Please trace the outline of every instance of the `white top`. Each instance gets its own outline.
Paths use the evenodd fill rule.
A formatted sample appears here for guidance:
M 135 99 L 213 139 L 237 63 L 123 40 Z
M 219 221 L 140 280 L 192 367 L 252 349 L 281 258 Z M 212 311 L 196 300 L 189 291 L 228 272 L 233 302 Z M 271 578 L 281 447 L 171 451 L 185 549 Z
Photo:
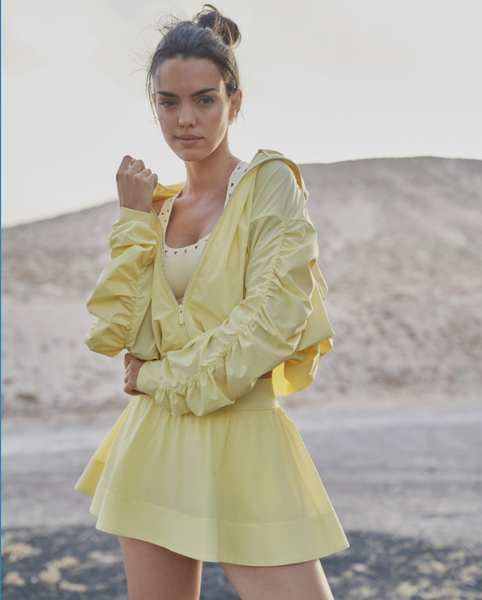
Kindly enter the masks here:
M 178 248 L 174 248 L 164 245 L 164 269 L 166 278 L 178 301 L 181 302 L 186 288 L 190 278 L 198 261 L 202 250 L 210 235 L 211 232 L 193 244 Z M 225 207 L 231 196 L 232 192 L 240 178 L 247 170 L 249 166 L 248 162 L 240 160 L 229 178 L 227 192 L 224 205 Z M 180 192 L 164 202 L 159 216 L 165 232 L 166 231 L 174 200 L 182 192 Z

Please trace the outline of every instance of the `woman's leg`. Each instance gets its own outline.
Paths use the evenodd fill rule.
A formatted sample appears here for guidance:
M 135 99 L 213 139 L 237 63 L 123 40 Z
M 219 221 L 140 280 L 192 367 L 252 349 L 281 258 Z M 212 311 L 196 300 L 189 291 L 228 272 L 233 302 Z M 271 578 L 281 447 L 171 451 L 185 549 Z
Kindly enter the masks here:
M 334 600 L 334 599 L 319 558 L 308 562 L 268 567 L 247 566 L 228 563 L 220 563 L 229 581 L 242 600 Z
M 126 574 L 129 600 L 199 600 L 200 594 L 203 562 L 174 552 L 164 547 L 140 540 L 122 536 L 117 536 L 120 544 Z

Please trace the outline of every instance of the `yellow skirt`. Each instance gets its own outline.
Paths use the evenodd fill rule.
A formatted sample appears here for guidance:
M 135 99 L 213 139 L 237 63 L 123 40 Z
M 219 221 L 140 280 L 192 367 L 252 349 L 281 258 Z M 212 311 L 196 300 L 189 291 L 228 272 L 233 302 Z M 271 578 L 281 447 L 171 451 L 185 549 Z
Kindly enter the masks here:
M 333 554 L 349 547 L 348 541 L 306 447 L 292 420 L 281 407 L 274 394 L 271 378 L 259 378 L 250 393 L 237 399 L 234 404 L 200 417 L 190 413 L 172 416 L 147 395 L 134 396 L 99 446 L 74 487 L 76 491 L 92 497 L 90 513 L 97 517 L 96 528 L 107 533 L 140 539 L 159 545 L 186 556 L 208 562 L 225 562 L 251 566 L 273 566 L 303 562 Z

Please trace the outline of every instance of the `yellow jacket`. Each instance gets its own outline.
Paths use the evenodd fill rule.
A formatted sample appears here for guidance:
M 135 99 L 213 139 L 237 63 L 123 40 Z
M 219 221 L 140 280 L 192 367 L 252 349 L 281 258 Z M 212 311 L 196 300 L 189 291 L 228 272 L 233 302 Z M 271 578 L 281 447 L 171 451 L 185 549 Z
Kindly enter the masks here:
M 286 396 L 305 388 L 314 381 L 320 359 L 332 348 L 334 334 L 324 306 L 328 288 L 317 263 L 319 252 L 316 231 L 306 207 L 309 194 L 297 165 L 277 151 L 259 149 L 237 185 L 204 246 L 181 303 L 177 300 L 164 275 L 163 266 L 164 230 L 153 207 L 151 213 L 120 207 L 109 238 L 111 256 L 87 302 L 87 310 L 97 318 L 86 334 L 85 343 L 93 351 L 113 358 L 124 349 L 145 362 L 138 373 L 137 390 L 154 398 L 157 403 L 172 415 L 188 413 L 203 416 L 231 403 L 251 390 L 260 376 L 272 368 L 275 395 Z M 157 185 L 152 199 L 166 199 L 178 193 L 185 185 L 181 183 L 169 186 Z

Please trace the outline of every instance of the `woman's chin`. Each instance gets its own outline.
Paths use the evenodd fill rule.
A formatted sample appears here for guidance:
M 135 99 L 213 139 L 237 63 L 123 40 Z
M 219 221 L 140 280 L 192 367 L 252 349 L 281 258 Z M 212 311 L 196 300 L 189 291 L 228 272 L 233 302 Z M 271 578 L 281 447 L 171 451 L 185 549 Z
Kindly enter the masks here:
M 181 147 L 177 144 L 174 145 L 176 146 L 172 148 L 173 152 L 181 159 L 186 162 L 189 162 L 202 160 L 212 153 L 205 147 L 204 148 L 198 147 L 186 148 L 188 147 Z

